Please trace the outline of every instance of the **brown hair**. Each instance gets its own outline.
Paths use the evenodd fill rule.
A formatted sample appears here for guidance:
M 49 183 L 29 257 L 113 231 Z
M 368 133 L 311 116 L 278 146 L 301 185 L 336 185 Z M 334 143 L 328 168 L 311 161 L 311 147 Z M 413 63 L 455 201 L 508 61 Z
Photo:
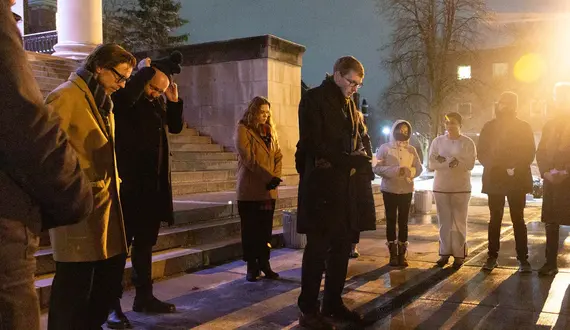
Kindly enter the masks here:
M 264 97 L 260 96 L 255 96 L 250 102 L 247 109 L 239 123 L 244 125 L 249 128 L 255 130 L 260 129 L 254 125 L 254 120 L 261 110 L 261 105 L 268 105 L 271 110 L 271 106 L 271 105 L 268 99 Z M 277 140 L 277 134 L 274 123 L 272 119 L 272 115 L 270 111 L 266 124 L 270 127 L 271 134 L 273 139 Z
M 351 56 L 345 56 L 340 58 L 336 61 L 334 65 L 333 72 L 340 72 L 341 75 L 345 75 L 351 70 L 355 71 L 360 77 L 364 77 L 365 74 L 363 65 L 355 57 Z
M 462 125 L 462 121 L 463 119 L 461 115 L 459 113 L 455 112 L 450 112 L 445 115 L 444 118 L 449 120 L 454 119 L 455 119 L 460 126 Z
M 136 58 L 129 52 L 117 44 L 101 44 L 85 59 L 84 64 L 85 69 L 93 73 L 97 67 L 108 69 L 113 68 L 120 64 L 126 63 L 133 68 L 136 66 Z

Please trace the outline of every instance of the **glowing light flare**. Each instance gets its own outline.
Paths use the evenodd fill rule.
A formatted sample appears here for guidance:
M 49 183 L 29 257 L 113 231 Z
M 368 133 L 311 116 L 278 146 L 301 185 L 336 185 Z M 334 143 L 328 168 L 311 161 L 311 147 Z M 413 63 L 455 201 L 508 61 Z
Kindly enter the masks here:
M 385 135 L 389 135 L 391 130 L 389 127 L 385 127 L 382 129 L 382 133 Z
M 552 41 L 552 53 L 553 57 L 551 62 L 552 64 L 552 74 L 557 75 L 558 77 L 567 75 L 570 71 L 570 59 L 568 55 L 570 54 L 570 26 L 569 13 L 567 13 L 556 21 L 556 26 Z
M 516 79 L 522 82 L 531 83 L 536 81 L 543 77 L 546 71 L 546 63 L 544 59 L 538 54 L 532 53 L 523 56 L 518 60 L 514 67 L 513 72 Z

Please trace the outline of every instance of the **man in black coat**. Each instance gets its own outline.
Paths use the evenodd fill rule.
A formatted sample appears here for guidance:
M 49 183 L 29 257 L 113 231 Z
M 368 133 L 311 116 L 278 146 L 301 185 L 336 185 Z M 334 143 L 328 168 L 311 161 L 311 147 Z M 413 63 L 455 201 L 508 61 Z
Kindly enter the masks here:
M 15 330 L 37 330 L 40 326 L 39 306 L 34 281 L 36 262 L 34 255 L 38 248 L 40 231 L 80 222 L 88 217 L 92 210 L 93 200 L 91 186 L 80 167 L 76 155 L 65 134 L 59 126 L 59 119 L 45 105 L 22 46 L 21 36 L 17 28 L 15 18 L 9 8 L 15 1 L 0 0 L 0 71 L 2 75 L 0 82 L 0 305 L 0 328 Z
M 527 230 L 524 218 L 524 210 L 526 202 L 526 194 L 532 192 L 532 177 L 530 168 L 535 156 L 535 149 L 534 135 L 530 125 L 516 117 L 516 113 L 518 105 L 518 96 L 511 92 L 504 92 L 496 105 L 496 118 L 485 124 L 480 134 L 477 150 L 479 160 L 484 167 L 482 192 L 488 194 L 488 203 L 490 211 L 490 220 L 488 228 L 488 259 L 482 269 L 490 271 L 498 265 L 497 261 L 500 244 L 500 233 L 506 197 L 508 199 L 511 218 L 514 229 L 517 258 L 519 262 L 519 272 L 526 273 L 533 271 L 528 261 Z
M 153 294 L 151 273 L 152 261 L 152 247 L 156 244 L 161 222 L 173 223 L 173 208 L 169 158 L 168 133 L 176 134 L 181 132 L 184 126 L 183 113 L 183 102 L 178 96 L 178 89 L 176 83 L 172 81 L 172 74 L 181 73 L 182 54 L 175 52 L 168 57 L 153 61 L 149 57 L 139 62 L 139 70 L 123 89 L 113 95 L 116 126 L 116 152 L 119 174 L 122 180 L 121 189 L 121 201 L 123 208 L 128 246 L 132 243 L 131 256 L 132 266 L 132 281 L 136 289 L 136 294 L 132 309 L 137 312 L 160 313 L 175 312 L 175 305 L 158 300 Z M 118 297 L 107 321 L 108 326 L 118 330 L 131 326 L 121 309 Z
M 559 233 L 561 225 L 570 225 L 570 102 L 570 82 L 557 83 L 554 90 L 555 116 L 546 123 L 542 131 L 542 136 L 537 151 L 536 158 L 540 172 L 544 180 L 544 192 L 542 210 L 542 220 L 545 224 L 546 236 L 545 263 L 537 272 L 542 276 L 552 276 L 558 273 L 557 261 L 560 237 Z
M 304 252 L 302 268 L 302 289 L 298 302 L 301 313 L 300 318 L 301 326 L 314 329 L 329 329 L 334 327 L 323 315 L 354 322 L 362 322 L 361 316 L 347 308 L 344 304 L 341 297 L 345 281 L 352 238 L 359 229 L 358 217 L 353 216 L 355 199 L 350 197 L 350 183 L 359 171 L 371 170 L 371 158 L 357 152 L 361 143 L 359 134 L 361 122 L 358 118 L 357 108 L 351 96 L 362 84 L 364 76 L 364 69 L 361 63 L 352 56 L 341 57 L 335 64 L 333 76 L 327 76 L 321 85 L 306 92 L 302 97 L 299 107 L 299 116 L 300 138 L 296 155 L 296 163 L 300 176 L 297 231 L 307 235 L 307 245 Z M 319 311 L 318 297 L 322 275 L 325 270 L 326 261 L 326 279 L 322 311 Z

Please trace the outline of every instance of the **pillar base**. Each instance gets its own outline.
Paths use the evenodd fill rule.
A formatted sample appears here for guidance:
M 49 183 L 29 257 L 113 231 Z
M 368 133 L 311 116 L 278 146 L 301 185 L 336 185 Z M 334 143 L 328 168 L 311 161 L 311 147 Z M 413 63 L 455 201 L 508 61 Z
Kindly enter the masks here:
M 54 56 L 76 60 L 83 60 L 99 45 L 95 44 L 89 44 L 70 42 L 60 42 L 54 46 L 55 53 L 51 54 Z

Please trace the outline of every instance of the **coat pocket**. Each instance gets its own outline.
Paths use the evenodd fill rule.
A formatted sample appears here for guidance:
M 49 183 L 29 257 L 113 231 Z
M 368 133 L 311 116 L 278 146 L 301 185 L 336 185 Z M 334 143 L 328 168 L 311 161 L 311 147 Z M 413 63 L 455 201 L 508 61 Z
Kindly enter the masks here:
M 109 192 L 110 185 L 112 181 L 111 178 L 96 181 L 92 181 L 91 184 L 93 196 L 93 200 L 94 210 L 99 207 L 100 207 L 109 199 L 110 195 L 110 190 Z

